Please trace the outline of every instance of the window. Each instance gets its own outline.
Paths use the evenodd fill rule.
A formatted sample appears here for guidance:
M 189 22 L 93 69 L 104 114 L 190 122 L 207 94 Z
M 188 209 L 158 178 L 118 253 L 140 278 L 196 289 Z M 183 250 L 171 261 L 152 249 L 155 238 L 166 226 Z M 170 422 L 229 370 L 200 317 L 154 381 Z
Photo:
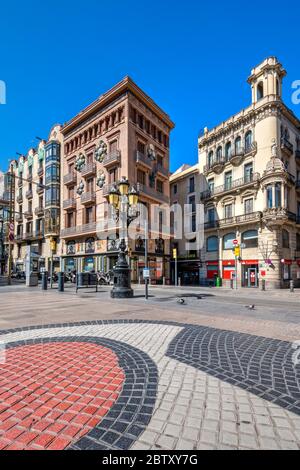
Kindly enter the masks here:
M 71 186 L 70 188 L 69 186 L 68 193 L 68 198 L 71 199 L 75 197 L 75 186 Z
M 94 190 L 94 178 L 88 178 L 86 182 L 86 188 L 87 192 L 93 192 Z
M 252 132 L 251 130 L 247 132 L 245 136 L 245 149 L 248 150 L 251 148 L 252 142 Z
M 145 154 L 145 144 L 143 142 L 139 141 L 138 141 L 137 145 L 137 149 L 140 153 Z
M 244 177 L 245 183 L 251 182 L 253 179 L 253 164 L 251 163 L 249 163 L 244 166 Z
M 75 225 L 75 213 L 73 212 L 68 212 L 66 215 L 66 227 L 69 228 L 74 227 Z
M 263 84 L 261 81 L 257 86 L 257 101 L 258 101 L 264 97 L 264 89 Z
M 157 157 L 157 164 L 162 167 L 163 165 L 163 156 L 158 154 Z
M 233 239 L 234 241 L 236 237 L 235 233 L 231 233 L 224 235 L 223 240 L 223 249 L 226 250 L 233 249 L 234 245 L 233 244 Z
M 173 187 L 173 194 L 177 194 L 177 190 L 178 190 L 177 184 L 176 183 Z
M 163 182 L 161 180 L 157 179 L 156 188 L 158 192 L 163 193 Z
M 232 204 L 228 204 L 224 206 L 224 218 L 227 219 L 232 217 L 233 215 L 233 206 Z
M 144 125 L 144 120 L 143 116 L 139 114 L 138 119 L 138 124 L 141 129 L 143 129 Z
M 269 209 L 273 207 L 273 192 L 272 188 L 273 189 L 271 185 L 268 185 L 267 188 L 267 193 L 266 191 L 267 197 L 267 208 Z
M 284 248 L 288 248 L 290 247 L 289 238 L 289 232 L 287 230 L 283 229 L 282 232 L 282 247 Z
M 212 236 L 207 238 L 207 252 L 218 251 L 218 245 L 219 245 L 218 241 L 218 237 L 216 236 Z
M 241 145 L 242 141 L 240 136 L 236 138 L 235 143 L 235 153 L 236 155 L 240 155 L 241 151 L 241 147 L 242 147 Z
M 85 223 L 88 224 L 94 222 L 94 207 L 87 207 L 85 210 Z
M 59 165 L 55 164 L 49 165 L 46 169 L 45 181 L 46 185 L 52 182 L 59 182 L 60 180 L 60 170 Z
M 256 230 L 247 230 L 249 231 L 245 231 L 242 235 L 242 242 L 245 246 L 245 248 L 254 248 L 258 247 L 258 231 Z
M 113 183 L 117 181 L 117 168 L 114 168 L 109 171 L 109 183 Z
M 222 148 L 220 145 L 217 149 L 217 161 L 221 161 L 222 159 Z
M 226 143 L 225 150 L 225 160 L 228 161 L 229 161 L 229 160 L 231 156 L 231 142 L 227 142 L 229 143 Z
M 141 171 L 143 170 L 138 170 L 137 173 L 137 182 L 144 185 L 146 184 L 146 176 L 145 172 Z
M 191 177 L 189 180 L 189 192 L 194 192 L 195 190 L 195 182 L 194 177 Z
M 227 190 L 231 189 L 232 185 L 232 171 L 228 171 L 230 172 L 226 172 L 224 176 L 224 180 L 225 190 Z
M 210 151 L 208 155 L 208 166 L 210 167 L 212 165 L 213 161 L 213 151 Z
M 214 178 L 212 178 L 208 180 L 208 188 L 211 193 L 213 193 L 214 189 Z
M 245 214 L 249 214 L 253 212 L 253 198 L 249 198 L 251 199 L 246 199 L 244 202 L 244 212 Z
M 196 231 L 196 215 L 192 215 L 191 220 L 191 232 L 195 233 Z
M 281 198 L 281 183 L 275 183 L 275 207 L 277 208 L 281 207 L 282 203 Z
M 209 210 L 208 208 L 208 221 L 209 223 L 213 223 L 215 220 L 215 210 L 214 208 L 210 208 Z
M 51 187 L 46 189 L 46 206 L 53 205 L 59 205 L 60 197 L 60 192 L 59 187 L 55 186 L 51 186 Z
M 191 196 L 190 198 L 189 196 L 189 201 L 188 203 L 191 207 L 191 211 L 194 212 L 196 212 L 196 201 L 195 196 Z
M 300 251 L 300 233 L 297 233 L 296 236 L 296 250 L 299 251 Z

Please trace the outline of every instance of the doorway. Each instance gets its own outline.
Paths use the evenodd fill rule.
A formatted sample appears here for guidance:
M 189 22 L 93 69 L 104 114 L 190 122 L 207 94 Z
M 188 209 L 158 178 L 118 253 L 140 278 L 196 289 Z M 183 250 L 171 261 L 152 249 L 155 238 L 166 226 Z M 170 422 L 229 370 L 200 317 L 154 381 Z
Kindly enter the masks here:
M 253 288 L 257 288 L 258 286 L 258 269 L 257 265 L 247 266 L 248 265 L 244 266 L 243 285 L 244 287 Z

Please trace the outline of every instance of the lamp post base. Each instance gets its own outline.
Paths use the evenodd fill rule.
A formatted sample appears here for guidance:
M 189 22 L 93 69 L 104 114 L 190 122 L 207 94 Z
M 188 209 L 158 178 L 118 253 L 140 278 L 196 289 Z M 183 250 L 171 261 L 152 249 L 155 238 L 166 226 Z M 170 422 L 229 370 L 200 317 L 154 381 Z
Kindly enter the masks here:
M 133 289 L 129 288 L 121 287 L 114 287 L 111 291 L 111 298 L 117 299 L 120 298 L 132 298 L 134 294 L 134 293 Z

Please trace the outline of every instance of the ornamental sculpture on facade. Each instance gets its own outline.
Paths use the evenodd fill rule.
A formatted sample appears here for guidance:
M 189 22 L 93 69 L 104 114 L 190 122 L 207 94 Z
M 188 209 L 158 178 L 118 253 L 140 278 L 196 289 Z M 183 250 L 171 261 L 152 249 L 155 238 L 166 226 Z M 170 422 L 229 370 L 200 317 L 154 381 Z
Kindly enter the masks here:
M 106 179 L 106 176 L 104 172 L 102 171 L 99 175 L 97 179 L 97 183 L 96 181 L 97 186 L 101 189 L 103 189 Z
M 81 180 L 77 188 L 77 194 L 81 196 L 83 194 L 84 190 L 84 182 Z
M 102 163 L 107 154 L 107 145 L 102 139 L 99 143 L 98 147 L 95 150 L 95 160 L 99 162 L 100 163 Z
M 86 160 L 85 155 L 81 153 L 76 157 L 75 164 L 75 169 L 79 172 L 81 172 L 82 169 L 85 164 Z

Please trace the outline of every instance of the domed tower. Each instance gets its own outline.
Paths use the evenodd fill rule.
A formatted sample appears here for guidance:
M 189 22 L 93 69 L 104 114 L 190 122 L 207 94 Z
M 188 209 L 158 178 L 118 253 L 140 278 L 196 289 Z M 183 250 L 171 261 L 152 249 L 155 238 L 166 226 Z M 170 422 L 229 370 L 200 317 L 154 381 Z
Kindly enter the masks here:
M 282 65 L 276 57 L 269 57 L 260 64 L 252 69 L 250 77 L 248 78 L 248 82 L 251 86 L 252 92 L 252 104 L 256 103 L 262 99 L 267 96 L 271 97 L 274 99 L 281 99 L 282 93 L 282 81 L 286 74 L 286 72 Z

